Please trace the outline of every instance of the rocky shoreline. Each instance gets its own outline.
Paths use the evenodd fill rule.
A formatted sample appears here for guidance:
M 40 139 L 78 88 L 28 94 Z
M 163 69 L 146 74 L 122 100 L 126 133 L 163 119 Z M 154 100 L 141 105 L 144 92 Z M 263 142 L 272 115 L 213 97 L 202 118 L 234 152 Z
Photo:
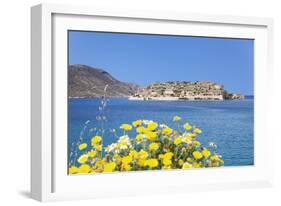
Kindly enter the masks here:
M 241 100 L 245 98 L 242 94 L 230 93 L 225 90 L 223 85 L 218 84 L 210 81 L 198 81 L 194 82 L 178 81 L 168 82 L 155 83 L 148 86 L 144 88 L 139 88 L 136 93 L 128 98 L 130 100 L 146 100 L 167 101 L 190 100 L 190 101 L 201 100 Z

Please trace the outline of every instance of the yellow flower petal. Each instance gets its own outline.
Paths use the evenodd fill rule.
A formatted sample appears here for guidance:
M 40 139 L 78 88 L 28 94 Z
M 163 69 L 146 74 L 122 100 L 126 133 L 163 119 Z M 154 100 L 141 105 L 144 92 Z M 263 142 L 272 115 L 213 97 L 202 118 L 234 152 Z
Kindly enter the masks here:
M 145 165 L 152 169 L 153 168 L 158 167 L 158 163 L 159 164 L 157 159 L 151 158 L 153 159 L 150 159 L 146 160 Z
M 202 151 L 203 156 L 206 158 L 208 158 L 211 154 L 211 152 L 209 150 L 205 149 Z
M 183 126 L 186 130 L 190 130 L 192 127 L 188 122 L 183 125 Z
M 88 156 L 93 158 L 94 157 L 96 156 L 97 152 L 93 150 L 89 151 L 87 154 Z
M 94 148 L 98 151 L 102 151 L 102 145 L 94 145 Z
M 175 137 L 174 144 L 177 145 L 178 145 L 182 143 L 182 139 L 178 137 L 176 139 Z
M 196 160 L 200 160 L 203 156 L 201 152 L 197 151 L 195 151 L 191 154 L 193 154 L 193 156 Z
M 132 126 L 128 124 L 123 124 L 119 127 L 122 129 L 126 131 L 130 131 L 132 128 Z
M 181 166 L 184 164 L 184 161 L 181 159 L 178 160 L 178 165 Z
M 148 130 L 144 127 L 142 126 L 138 127 L 137 126 L 136 131 L 139 133 L 144 133 Z
M 139 158 L 142 159 L 146 159 L 148 157 L 148 153 L 146 151 L 142 150 L 138 153 Z
M 78 146 L 79 150 L 85 150 L 83 149 L 87 148 L 87 144 L 85 143 L 83 143 Z
M 123 170 L 126 171 L 130 171 L 132 168 L 132 166 L 128 164 L 123 164 L 125 165 L 122 165 Z
M 178 116 L 174 116 L 173 119 L 174 122 L 177 122 L 181 120 L 181 117 Z
M 75 174 L 79 172 L 79 169 L 75 166 L 71 166 L 69 169 L 69 174 Z
M 195 147 L 199 147 L 201 145 L 199 141 L 193 141 L 193 143 Z
M 170 128 L 168 127 L 164 127 L 166 128 L 163 128 L 162 133 L 165 135 L 169 135 L 174 131 Z
M 111 162 L 107 164 L 106 164 L 104 168 L 103 172 L 113 172 L 114 171 L 116 167 L 116 163 L 115 162 Z
M 148 130 L 153 131 L 157 129 L 158 125 L 157 123 L 153 122 L 149 122 L 147 126 L 147 128 Z
M 138 134 L 136 137 L 137 142 L 142 142 L 144 138 L 143 134 Z
M 80 156 L 77 161 L 81 164 L 85 164 L 83 163 L 87 162 L 88 158 L 88 155 L 84 154 Z
M 99 144 L 102 140 L 102 137 L 97 135 L 97 136 L 92 137 L 91 142 L 92 146 Z
M 122 158 L 122 164 L 130 164 L 132 161 L 132 157 L 130 156 L 126 156 Z
M 145 135 L 146 136 L 148 140 L 153 141 L 155 141 L 157 138 L 157 134 L 158 136 L 157 132 L 153 132 L 149 131 L 150 132 L 146 132 Z
M 194 133 L 201 134 L 202 132 L 199 128 L 195 128 L 193 131 Z
M 170 166 L 172 163 L 171 159 L 165 158 L 163 160 L 163 165 L 166 166 Z
M 153 142 L 154 143 L 150 143 L 149 148 L 150 151 L 154 151 L 158 150 L 159 146 L 158 144 Z
M 182 169 L 187 169 L 192 168 L 192 164 L 191 164 L 187 162 L 185 162 L 182 167 Z
M 171 159 L 172 158 L 174 154 L 172 152 L 168 152 L 164 154 L 160 154 L 159 157 L 159 158 L 164 159 Z
M 86 174 L 90 172 L 91 170 L 90 166 L 86 164 L 83 164 L 79 167 L 78 172 L 80 174 Z
M 133 122 L 132 121 L 132 125 L 135 127 L 140 126 L 142 124 L 142 120 L 137 120 Z
M 216 155 L 214 155 L 209 158 L 213 161 L 219 161 L 221 159 Z

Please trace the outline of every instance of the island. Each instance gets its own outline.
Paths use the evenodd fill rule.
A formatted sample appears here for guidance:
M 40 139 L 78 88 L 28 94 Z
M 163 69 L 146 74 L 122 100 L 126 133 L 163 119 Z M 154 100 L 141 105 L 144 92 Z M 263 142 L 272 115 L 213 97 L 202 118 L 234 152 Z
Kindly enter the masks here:
M 240 100 L 244 99 L 244 95 L 234 93 L 230 93 L 225 90 L 223 85 L 220 85 L 211 81 L 197 81 L 193 82 L 185 81 L 171 81 L 169 82 L 160 82 L 154 83 L 146 87 L 142 88 L 138 88 L 137 92 L 133 95 L 128 98 L 130 100 L 156 100 L 163 101 L 184 100 Z

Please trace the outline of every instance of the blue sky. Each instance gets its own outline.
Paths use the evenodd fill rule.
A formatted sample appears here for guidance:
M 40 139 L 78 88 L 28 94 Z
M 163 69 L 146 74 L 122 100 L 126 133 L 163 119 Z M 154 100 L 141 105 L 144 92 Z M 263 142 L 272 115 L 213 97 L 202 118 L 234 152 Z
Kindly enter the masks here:
M 114 77 L 121 81 L 135 83 L 141 86 L 145 86 L 157 81 L 191 81 L 210 80 L 224 85 L 226 90 L 230 92 L 236 92 L 248 95 L 253 95 L 253 59 L 254 41 L 243 39 L 209 38 L 200 37 L 182 36 L 146 35 L 94 32 L 89 32 L 69 31 L 69 64 L 83 64 L 106 70 Z

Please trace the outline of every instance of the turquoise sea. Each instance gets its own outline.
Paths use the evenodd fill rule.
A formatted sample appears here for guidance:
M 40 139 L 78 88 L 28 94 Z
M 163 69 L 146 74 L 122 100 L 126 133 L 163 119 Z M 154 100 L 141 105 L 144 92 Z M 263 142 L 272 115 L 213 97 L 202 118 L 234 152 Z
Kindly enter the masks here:
M 177 115 L 182 117 L 182 123 L 187 121 L 192 125 L 199 127 L 203 132 L 198 138 L 202 145 L 206 145 L 213 141 L 218 147 L 218 152 L 221 154 L 226 166 L 254 165 L 254 140 L 253 136 L 254 118 L 254 100 L 251 96 L 243 100 L 213 101 L 131 101 L 124 98 L 114 98 L 108 99 L 104 109 L 99 108 L 101 104 L 101 99 L 96 99 L 92 98 L 86 99 L 69 99 L 68 108 L 68 149 L 69 161 L 73 161 L 75 147 L 81 136 L 84 141 L 89 141 L 92 136 L 102 128 L 105 129 L 103 145 L 105 146 L 115 141 L 116 137 L 112 129 L 117 128 L 116 135 L 122 135 L 122 131 L 118 129 L 122 123 L 130 123 L 135 120 L 140 119 L 151 120 L 168 125 L 172 127 L 177 127 L 172 120 L 173 116 Z

